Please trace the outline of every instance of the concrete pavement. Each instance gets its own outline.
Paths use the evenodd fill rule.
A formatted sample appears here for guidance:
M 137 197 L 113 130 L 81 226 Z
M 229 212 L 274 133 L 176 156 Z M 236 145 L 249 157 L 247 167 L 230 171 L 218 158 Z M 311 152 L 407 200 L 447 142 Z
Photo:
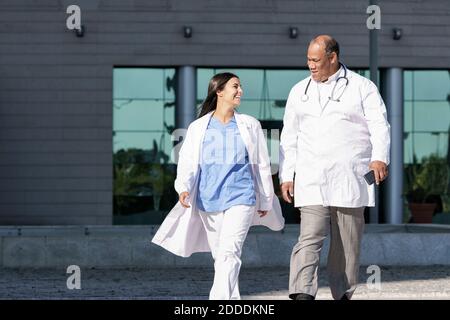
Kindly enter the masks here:
M 158 300 L 185 299 L 206 299 L 213 279 L 213 268 L 200 268 L 178 267 L 172 268 L 133 269 L 129 268 L 110 269 L 81 268 L 80 279 L 81 289 L 68 290 L 66 284 L 68 277 L 72 275 L 66 273 L 66 268 L 38 269 L 28 269 L 4 268 L 0 269 L 0 299 L 154 299 Z M 381 267 L 381 290 L 370 288 L 365 284 L 372 272 L 367 273 L 367 267 L 361 267 L 360 274 L 360 284 L 353 298 L 358 299 L 439 299 L 450 300 L 450 270 L 448 266 L 430 266 L 402 267 Z M 272 267 L 270 268 L 242 268 L 240 278 L 240 291 L 243 299 L 287 299 L 288 267 Z M 326 271 L 322 268 L 319 273 L 319 291 L 316 299 L 331 299 L 331 294 L 327 284 Z

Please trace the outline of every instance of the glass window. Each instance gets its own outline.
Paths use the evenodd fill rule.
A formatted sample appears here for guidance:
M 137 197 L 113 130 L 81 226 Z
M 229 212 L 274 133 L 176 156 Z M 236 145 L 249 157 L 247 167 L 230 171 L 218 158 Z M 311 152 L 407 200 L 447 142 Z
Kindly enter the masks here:
M 449 71 L 426 71 L 413 71 L 413 96 L 414 100 L 426 100 L 439 101 L 446 100 L 450 90 L 450 86 Z
M 449 195 L 450 185 L 450 158 L 449 143 L 450 121 L 450 70 L 415 70 L 404 72 L 404 129 L 405 133 L 404 148 L 405 179 L 404 190 L 407 203 L 423 202 L 436 204 L 432 221 L 436 223 L 448 223 L 449 219 L 445 218 L 444 214 L 450 214 L 450 199 Z M 405 209 L 411 212 L 409 206 Z
M 443 158 L 446 157 L 447 149 L 448 137 L 448 133 L 442 132 L 416 132 L 410 134 L 411 144 L 412 142 L 411 149 L 412 155 L 415 156 L 418 162 L 422 162 L 422 159 L 429 156 L 433 154 Z
M 413 129 L 413 103 L 414 102 L 405 100 L 404 102 L 404 106 L 403 119 L 404 129 L 402 129 L 406 132 L 411 132 Z
M 413 99 L 413 87 L 412 83 L 413 72 L 411 71 L 404 71 L 404 100 L 407 101 L 412 101 Z
M 447 155 L 448 149 L 448 143 L 447 139 L 450 128 L 450 102 L 448 98 L 450 94 L 450 71 L 444 70 L 440 71 L 438 70 L 426 71 L 422 70 L 420 71 L 404 71 L 404 93 L 405 91 L 404 104 L 405 158 L 404 163 L 412 163 L 415 157 L 420 164 L 422 157 L 434 154 L 443 157 Z
M 414 154 L 413 141 L 412 134 L 409 132 L 404 132 L 403 139 L 404 137 L 404 164 L 408 164 L 413 163 L 414 159 Z
M 208 87 L 209 81 L 214 75 L 215 73 L 215 69 L 199 69 L 201 68 L 197 69 L 197 99 L 199 104 L 206 98 L 207 94 Z
M 175 69 L 147 68 L 115 68 L 113 75 L 113 151 L 114 183 L 113 198 L 114 224 L 159 224 L 177 200 L 176 194 L 173 188 L 176 170 L 175 164 L 171 162 L 170 155 L 172 147 L 171 135 L 175 122 L 175 97 L 173 85 L 174 81 Z
M 414 105 L 413 110 L 414 115 L 413 116 L 414 121 L 413 126 L 413 131 L 442 132 L 447 132 L 449 128 L 450 120 L 450 112 L 449 103 L 446 101 L 425 101 L 417 100 L 412 104 Z

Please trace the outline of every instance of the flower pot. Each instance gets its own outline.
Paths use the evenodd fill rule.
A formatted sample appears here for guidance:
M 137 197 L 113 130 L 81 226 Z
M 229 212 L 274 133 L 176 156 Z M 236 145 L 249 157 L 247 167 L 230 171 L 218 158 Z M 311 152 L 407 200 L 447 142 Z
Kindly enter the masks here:
M 436 208 L 436 203 L 410 203 L 409 206 L 413 219 L 413 223 L 432 223 L 432 220 L 433 214 Z

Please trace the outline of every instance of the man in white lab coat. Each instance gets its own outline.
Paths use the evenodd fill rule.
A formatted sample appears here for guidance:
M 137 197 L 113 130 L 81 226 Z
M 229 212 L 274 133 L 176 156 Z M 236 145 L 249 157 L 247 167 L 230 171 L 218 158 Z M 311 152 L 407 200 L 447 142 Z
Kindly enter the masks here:
M 289 288 L 289 298 L 299 300 L 313 300 L 317 292 L 317 277 L 320 253 L 326 236 L 330 233 L 330 247 L 327 266 L 331 291 L 334 299 L 350 299 L 356 287 L 358 279 L 360 245 L 364 227 L 364 210 L 366 206 L 375 206 L 374 185 L 368 185 L 363 176 L 372 169 L 377 185 L 388 176 L 387 165 L 389 164 L 390 128 L 386 114 L 386 108 L 375 84 L 369 80 L 349 70 L 339 62 L 339 46 L 335 39 L 327 35 L 321 35 L 312 40 L 308 48 L 307 57 L 311 76 L 299 82 L 291 89 L 287 102 L 284 118 L 284 125 L 280 139 L 280 180 L 283 199 L 300 208 L 301 220 L 299 241 L 293 248 L 291 258 Z

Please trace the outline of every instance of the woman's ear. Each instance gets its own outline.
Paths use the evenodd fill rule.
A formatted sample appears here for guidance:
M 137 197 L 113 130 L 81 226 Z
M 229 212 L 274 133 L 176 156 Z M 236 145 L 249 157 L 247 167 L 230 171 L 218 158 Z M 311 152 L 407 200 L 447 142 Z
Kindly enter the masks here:
M 221 90 L 217 90 L 216 93 L 217 97 L 223 97 L 223 91 Z

